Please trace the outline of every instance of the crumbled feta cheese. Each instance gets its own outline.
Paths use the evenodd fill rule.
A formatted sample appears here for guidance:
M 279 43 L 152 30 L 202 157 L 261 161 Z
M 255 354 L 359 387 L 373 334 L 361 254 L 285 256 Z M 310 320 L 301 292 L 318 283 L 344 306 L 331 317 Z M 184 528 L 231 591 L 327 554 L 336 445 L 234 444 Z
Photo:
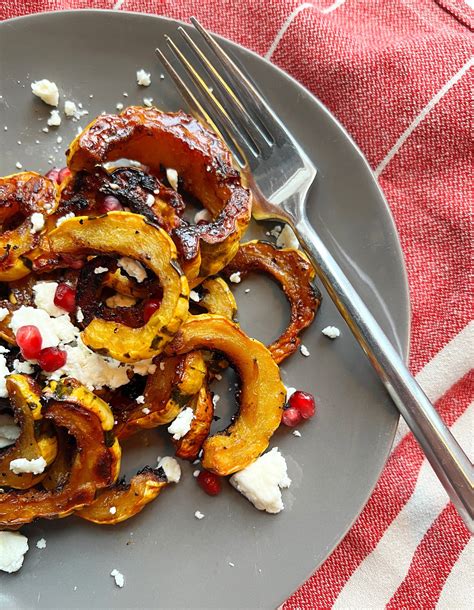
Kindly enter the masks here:
M 8 309 L 4 307 L 0 307 L 0 322 L 4 320 L 10 313 Z
M 230 567 L 235 567 L 235 563 L 229 561 L 228 564 Z
M 117 510 L 118 509 L 114 506 L 111 506 L 109 510 L 110 514 L 112 514 L 112 515 L 116 514 Z
M 42 128 L 42 130 L 44 133 L 48 133 L 49 132 L 49 128 L 45 126 L 45 127 Z
M 108 268 L 101 266 L 99 266 L 94 269 L 94 274 L 100 274 L 108 272 L 109 270 Z
M 297 391 L 296 388 L 292 387 L 286 387 L 285 385 L 286 391 L 286 400 L 288 401 L 293 394 Z
M 145 402 L 145 397 L 142 395 L 141 395 L 136 398 L 136 403 L 139 404 L 144 404 Z
M 67 220 L 74 217 L 76 215 L 72 212 L 70 212 L 66 214 L 57 219 L 56 224 L 57 227 Z
M 281 248 L 290 249 L 299 249 L 299 242 L 294 232 L 290 226 L 287 223 L 283 228 L 280 234 L 278 235 L 276 243 L 277 247 Z
M 124 575 L 117 570 L 118 569 L 113 569 L 110 575 L 114 578 L 116 586 L 120 587 L 118 588 L 123 588 L 125 580 L 124 579 Z
M 229 280 L 233 283 L 240 283 L 241 281 L 241 276 L 240 272 L 234 272 L 229 276 Z
M 199 476 L 200 472 L 199 470 L 195 470 L 193 473 L 193 477 L 196 478 Z
M 205 516 L 201 511 L 197 510 L 196 510 L 194 514 L 195 518 L 199 520 L 202 520 Z
M 43 281 L 37 283 L 33 286 L 34 300 L 36 307 L 45 311 L 52 317 L 57 317 L 68 313 L 63 308 L 59 307 L 54 303 L 54 297 L 59 283 L 52 281 Z
M 153 103 L 153 98 L 149 97 L 144 97 L 143 100 L 143 104 L 147 107 L 152 107 Z
M 324 335 L 332 339 L 338 338 L 340 335 L 340 331 L 337 327 L 333 326 L 328 326 L 321 330 Z
M 302 436 L 300 432 L 297 430 L 295 430 L 291 433 L 296 437 L 300 437 Z
M 68 315 L 62 315 L 52 319 L 44 310 L 22 305 L 19 309 L 13 312 L 9 325 L 12 330 L 15 334 L 21 326 L 30 325 L 37 326 L 42 337 L 42 347 L 55 347 L 62 343 L 68 343 L 76 339 L 80 332 L 71 322 Z
M 307 347 L 303 344 L 300 347 L 300 351 L 303 356 L 308 357 L 310 356 L 310 353 Z
M 6 377 L 10 374 L 4 354 L 0 354 L 0 398 L 4 398 L 8 397 L 8 393 L 6 387 Z
M 22 165 L 18 160 L 15 164 L 16 168 L 18 169 L 22 169 L 23 166 Z
M 212 216 L 208 210 L 204 208 L 204 209 L 200 210 L 195 214 L 194 219 L 194 223 L 197 224 L 202 221 L 209 222 L 212 220 Z
M 146 201 L 145 200 L 146 205 L 150 207 L 154 205 L 155 201 L 155 197 L 151 194 L 147 194 Z
M 181 469 L 179 464 L 175 458 L 168 456 L 158 459 L 158 467 L 163 469 L 167 478 L 169 483 L 178 483 L 181 477 Z
M 42 473 L 47 465 L 46 461 L 41 455 L 39 458 L 30 460 L 25 458 L 18 458 L 11 461 L 9 467 L 11 471 L 15 474 L 30 473 L 37 475 Z
M 169 183 L 173 189 L 177 191 L 178 189 L 178 174 L 176 170 L 171 168 L 167 168 L 166 171 L 166 176 Z
M 220 395 L 216 394 L 214 394 L 212 398 L 212 402 L 214 407 L 215 407 L 220 399 Z
M 17 359 L 16 358 L 13 362 L 13 368 L 15 373 L 26 374 L 33 374 L 35 370 L 34 365 L 33 365 L 29 362 L 23 362 Z
M 282 500 L 280 488 L 289 488 L 291 481 L 287 474 L 287 465 L 285 460 L 277 448 L 273 448 L 271 451 L 261 456 L 253 463 L 243 470 L 233 475 L 230 479 L 231 484 L 260 510 L 275 514 L 283 510 L 284 506 Z
M 147 274 L 145 269 L 141 263 L 131 258 L 127 257 L 121 257 L 118 261 L 118 266 L 125 270 L 128 275 L 136 279 L 138 283 L 142 282 L 147 278 Z
M 149 408 L 145 407 L 142 410 L 142 412 L 146 415 L 150 414 L 151 412 L 151 410 Z
M 47 544 L 45 538 L 42 538 L 38 540 L 36 544 L 36 547 L 41 550 L 46 548 Z
M 165 370 L 165 362 L 163 361 L 161 361 L 159 365 L 160 366 L 160 370 L 163 371 Z
M 151 83 L 151 74 L 146 72 L 144 69 L 141 69 L 136 72 L 137 84 L 141 86 L 148 87 Z
M 25 536 L 18 532 L 6 531 L 0 531 L 0 570 L 9 573 L 13 573 L 17 571 L 23 566 L 24 556 L 28 550 L 28 540 Z
M 51 111 L 50 116 L 47 121 L 48 126 L 59 126 L 61 123 L 61 118 L 58 110 L 55 109 Z
M 16 425 L 13 417 L 9 414 L 4 413 L 0 413 L 0 449 L 13 445 L 21 434 L 21 430 L 19 426 Z
M 63 138 L 60 136 L 58 136 L 56 140 L 57 143 L 60 144 L 62 143 Z
M 278 238 L 282 230 L 282 227 L 279 225 L 277 225 L 270 231 L 270 235 L 276 238 Z
M 33 234 L 40 232 L 44 227 L 45 223 L 44 217 L 41 213 L 37 212 L 34 212 L 31 216 L 30 218 L 32 226 L 30 232 Z
M 189 296 L 190 299 L 195 302 L 199 302 L 200 300 L 200 296 L 198 292 L 194 290 L 191 290 Z
M 248 288 L 243 291 L 247 294 L 250 292 L 250 289 Z
M 76 313 L 76 319 L 78 323 L 82 323 L 84 320 L 84 315 L 82 309 L 79 307 L 78 306 Z
M 124 104 L 120 102 L 116 104 L 116 109 L 120 111 L 124 108 Z
M 76 104 L 72 101 L 68 100 L 66 100 L 64 104 L 64 113 L 69 117 L 73 117 L 75 113 L 77 110 Z
M 186 407 L 186 408 L 182 410 L 168 428 L 168 432 L 173 435 L 173 440 L 179 440 L 188 433 L 191 427 L 191 423 L 195 416 L 193 411 L 190 407 Z
M 136 298 L 118 293 L 106 299 L 106 305 L 111 308 L 120 307 L 130 307 L 136 304 Z
M 36 81 L 31 84 L 31 89 L 33 94 L 40 98 L 45 103 L 52 106 L 57 106 L 59 99 L 59 93 L 57 85 L 47 79 L 41 79 L 43 80 Z

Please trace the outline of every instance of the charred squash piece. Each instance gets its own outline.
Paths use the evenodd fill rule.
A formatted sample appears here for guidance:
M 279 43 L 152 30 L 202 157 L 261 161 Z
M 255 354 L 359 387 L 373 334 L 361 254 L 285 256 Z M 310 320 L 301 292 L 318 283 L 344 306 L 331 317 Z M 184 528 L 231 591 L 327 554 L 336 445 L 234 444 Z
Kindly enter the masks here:
M 258 241 L 252 241 L 241 245 L 235 257 L 228 265 L 224 271 L 226 277 L 237 271 L 244 277 L 251 272 L 265 272 L 281 286 L 290 304 L 291 310 L 291 318 L 288 327 L 278 339 L 268 347 L 275 361 L 280 363 L 297 350 L 301 342 L 298 335 L 311 324 L 321 302 L 321 294 L 312 283 L 315 275 L 314 269 L 303 253 L 297 250 L 289 249 L 279 250 L 270 243 Z
M 35 485 L 45 477 L 46 471 L 37 475 L 30 473 L 15 474 L 10 468 L 10 461 L 21 458 L 32 460 L 43 457 L 47 465 L 53 462 L 57 453 L 57 440 L 50 426 L 41 422 L 42 416 L 42 406 L 40 401 L 41 391 L 37 383 L 26 375 L 16 374 L 8 376 L 6 384 L 15 419 L 21 428 L 21 433 L 15 444 L 0 452 L 0 487 L 11 487 L 17 489 L 27 489 Z
M 176 442 L 176 456 L 188 460 L 192 461 L 196 459 L 200 451 L 205 440 L 209 435 L 211 426 L 213 419 L 214 409 L 211 394 L 208 388 L 207 384 L 203 384 L 199 391 L 194 397 L 189 406 L 193 409 L 194 414 L 194 418 L 191 423 L 191 427 L 187 434 Z
M 9 325 L 11 319 L 11 315 L 15 308 L 10 302 L 3 300 L 0 303 L 0 307 L 3 308 L 8 309 L 9 313 L 4 319 L 0 321 L 0 338 L 12 345 L 16 345 L 16 339 L 14 334 Z
M 175 246 L 167 234 L 161 229 L 152 225 L 141 216 L 125 212 L 112 212 L 101 217 L 77 217 L 66 220 L 56 229 L 49 236 L 52 249 L 57 252 L 78 253 L 110 253 L 132 258 L 149 267 L 158 278 L 163 292 L 162 304 L 145 325 L 139 328 L 131 328 L 120 323 L 95 318 L 85 329 L 82 334 L 83 341 L 91 349 L 112 357 L 123 362 L 134 362 L 158 355 L 172 338 L 187 315 L 189 290 L 187 281 L 177 262 Z
M 46 217 L 53 213 L 58 203 L 59 194 L 56 183 L 34 172 L 24 172 L 0 178 L 0 223 L 3 227 L 0 237 L 0 281 L 11 281 L 19 279 L 29 274 L 31 270 L 31 256 L 35 248 L 39 246 L 41 238 L 40 232 L 35 232 L 31 220 L 32 214 L 39 213 Z M 10 221 L 14 223 L 11 229 L 7 228 Z
M 72 391 L 68 394 L 69 384 L 52 383 L 45 393 L 51 399 L 43 411 L 44 418 L 54 423 L 56 427 L 65 428 L 75 439 L 77 447 L 69 476 L 65 485 L 53 491 L 34 489 L 22 491 L 10 491 L 0 494 L 0 527 L 17 527 L 40 518 L 52 519 L 66 517 L 74 511 L 91 503 L 95 498 L 97 491 L 110 486 L 115 482 L 118 470 L 117 464 L 120 460 L 120 448 L 111 434 L 113 419 L 109 406 L 99 400 L 79 401 Z
M 174 113 L 165 113 L 153 108 L 129 107 L 119 115 L 103 115 L 94 120 L 72 143 L 67 155 L 68 165 L 73 172 L 84 170 L 92 172 L 96 165 L 122 158 L 137 160 L 158 174 L 161 166 L 175 169 L 183 183 L 184 190 L 202 202 L 212 215 L 213 221 L 200 225 L 190 225 L 184 221 L 171 234 L 177 246 L 183 268 L 188 278 L 196 283 L 202 278 L 218 273 L 235 255 L 242 234 L 248 225 L 251 214 L 251 201 L 250 192 L 242 186 L 239 174 L 232 166 L 231 154 L 219 138 L 192 117 L 182 112 Z
M 146 505 L 153 501 L 168 484 L 166 477 L 162 469 L 153 469 L 147 466 L 131 479 L 129 484 L 119 483 L 108 489 L 101 491 L 94 502 L 74 514 L 84 519 L 102 525 L 115 525 L 128 519 L 141 512 Z
M 64 428 L 57 428 L 56 433 L 58 444 L 58 451 L 55 459 L 47 469 L 45 477 L 42 479 L 41 484 L 44 489 L 53 490 L 64 486 L 67 482 L 72 465 L 75 451 L 74 442 L 74 438 L 68 434 Z
M 159 361 L 156 372 L 148 376 L 144 393 L 145 402 L 127 413 L 118 414 L 118 423 L 116 427 L 116 434 L 119 439 L 127 438 L 140 429 L 148 429 L 167 424 L 177 417 L 180 411 L 202 387 L 207 371 L 203 356 L 200 352 L 194 352 L 178 357 L 164 357 Z
M 222 352 L 236 368 L 241 380 L 240 409 L 235 421 L 224 432 L 211 436 L 204 442 L 203 467 L 223 476 L 231 474 L 244 468 L 253 462 L 268 446 L 270 438 L 280 424 L 286 393 L 280 378 L 279 369 L 267 348 L 255 339 L 251 339 L 232 322 L 220 316 L 205 314 L 190 318 L 183 326 L 166 351 L 171 355 L 180 355 L 199 349 L 204 349 Z

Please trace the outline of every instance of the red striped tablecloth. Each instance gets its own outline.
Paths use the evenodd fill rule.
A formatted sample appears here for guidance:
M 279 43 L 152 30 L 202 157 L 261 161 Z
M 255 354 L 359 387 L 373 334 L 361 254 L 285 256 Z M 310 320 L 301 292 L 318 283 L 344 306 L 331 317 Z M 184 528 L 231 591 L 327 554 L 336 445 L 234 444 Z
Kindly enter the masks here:
M 368 158 L 393 210 L 407 264 L 412 303 L 411 369 L 464 447 L 472 450 L 474 379 L 472 370 L 474 343 L 472 261 L 474 237 L 472 218 L 472 88 L 474 0 L 250 0 L 96 0 L 0 0 L 0 18 L 47 10 L 90 7 L 142 11 L 184 19 L 195 14 L 206 26 L 258 52 L 293 75 L 320 98 L 348 129 Z M 390 459 L 367 506 L 345 539 L 317 572 L 287 602 L 285 608 L 468 608 L 474 598 L 472 583 L 474 544 L 411 435 L 401 424 Z

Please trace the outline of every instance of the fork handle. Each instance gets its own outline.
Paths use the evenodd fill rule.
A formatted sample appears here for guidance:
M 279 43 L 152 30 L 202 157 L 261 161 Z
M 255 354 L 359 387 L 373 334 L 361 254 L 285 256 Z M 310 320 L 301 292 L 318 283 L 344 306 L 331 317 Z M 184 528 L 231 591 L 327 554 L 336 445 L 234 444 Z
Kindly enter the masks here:
M 440 417 L 433 405 L 409 371 L 389 340 L 340 267 L 305 217 L 295 223 L 294 228 L 299 241 L 315 266 L 318 276 L 374 368 L 404 419 L 423 450 L 425 455 L 471 534 L 474 529 L 474 469 L 472 464 Z

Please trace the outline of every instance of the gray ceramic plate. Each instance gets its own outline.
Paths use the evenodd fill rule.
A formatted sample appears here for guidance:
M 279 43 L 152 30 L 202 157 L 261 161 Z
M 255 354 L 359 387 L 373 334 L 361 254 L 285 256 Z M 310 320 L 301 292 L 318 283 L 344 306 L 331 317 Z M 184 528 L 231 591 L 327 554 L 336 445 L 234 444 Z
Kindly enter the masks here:
M 301 439 L 282 429 L 271 442 L 285 454 L 293 484 L 284 494 L 286 510 L 277 517 L 259 512 L 229 486 L 219 498 L 209 498 L 197 486 L 192 475 L 194 467 L 184 464 L 182 482 L 166 492 L 137 518 L 114 528 L 98 527 L 73 518 L 27 527 L 31 547 L 21 571 L 15 575 L 0 574 L 0 607 L 82 607 L 275 608 L 297 588 L 331 552 L 361 510 L 377 480 L 389 453 L 398 416 L 327 296 L 315 322 L 303 339 L 312 357 L 293 356 L 282 368 L 285 384 L 314 392 L 319 406 L 317 417 L 300 427 Z M 184 105 L 167 77 L 160 81 L 161 67 L 155 64 L 153 50 L 164 34 L 175 31 L 176 22 L 145 15 L 110 12 L 79 11 L 36 15 L 0 23 L 0 172 L 13 173 L 17 162 L 32 170 L 47 171 L 50 154 L 62 164 L 64 148 L 80 125 L 85 126 L 87 118 L 76 124 L 64 119 L 60 128 L 43 132 L 49 108 L 30 94 L 30 82 L 43 77 L 58 83 L 62 96 L 83 103 L 91 118 L 103 111 L 114 111 L 116 103 L 140 103 L 143 96 L 152 97 L 159 107 L 176 110 Z M 320 172 L 309 202 L 309 217 L 400 351 L 406 355 L 409 330 L 409 309 L 405 274 L 399 243 L 389 210 L 364 158 L 344 130 L 316 99 L 287 75 L 249 51 L 226 41 L 307 151 Z M 241 324 L 249 333 L 267 342 L 285 325 L 287 306 L 278 289 L 265 279 L 253 278 L 235 287 Z M 126 473 L 172 450 L 158 432 L 148 434 L 145 447 L 136 442 L 128 447 Z M 147 90 L 136 86 L 135 73 L 141 66 L 153 72 L 153 83 Z M 342 336 L 334 342 L 321 335 L 321 328 L 334 323 L 342 329 Z M 125 575 L 125 587 L 118 590 L 109 574 L 115 567 Z M 47 538 L 47 549 L 37 550 L 34 543 L 41 537 Z M 231 397 L 228 379 L 218 393 Z M 193 517 L 197 508 L 206 515 L 200 522 Z

